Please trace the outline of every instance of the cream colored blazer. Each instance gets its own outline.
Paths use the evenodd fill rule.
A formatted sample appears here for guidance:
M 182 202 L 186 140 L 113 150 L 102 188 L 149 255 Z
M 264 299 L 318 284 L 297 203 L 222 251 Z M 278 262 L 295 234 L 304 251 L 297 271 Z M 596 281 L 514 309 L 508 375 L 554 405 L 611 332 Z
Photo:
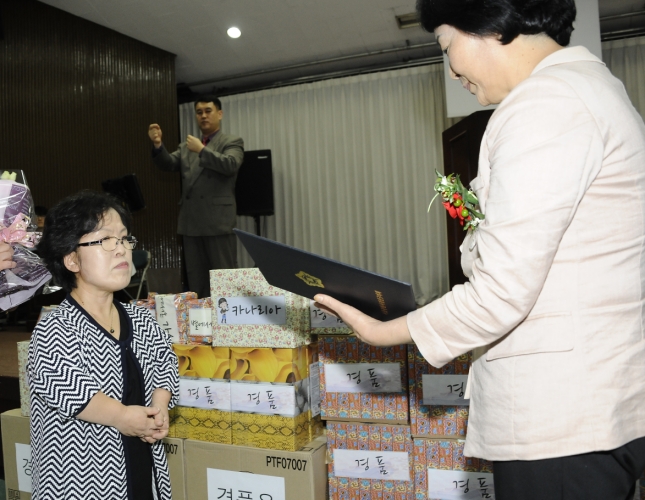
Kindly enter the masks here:
M 645 292 L 645 127 L 621 84 L 598 59 L 581 46 L 560 50 L 543 60 L 529 77 L 514 89 L 492 115 L 482 141 L 478 176 L 472 183 L 485 214 L 485 222 L 462 244 L 462 265 L 469 281 L 407 317 L 410 333 L 429 363 L 437 367 L 472 349 L 477 349 L 469 381 L 471 400 L 465 455 L 494 460 L 534 460 L 616 448 L 645 434 L 645 352 L 643 307 Z

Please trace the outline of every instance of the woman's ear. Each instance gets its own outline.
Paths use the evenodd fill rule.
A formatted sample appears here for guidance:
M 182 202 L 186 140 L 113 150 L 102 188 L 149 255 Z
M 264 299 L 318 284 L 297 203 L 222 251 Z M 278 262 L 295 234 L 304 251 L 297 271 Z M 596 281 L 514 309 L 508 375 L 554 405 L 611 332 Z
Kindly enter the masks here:
M 76 273 L 80 271 L 80 263 L 78 253 L 74 251 L 64 256 L 63 260 L 65 267 L 71 272 Z

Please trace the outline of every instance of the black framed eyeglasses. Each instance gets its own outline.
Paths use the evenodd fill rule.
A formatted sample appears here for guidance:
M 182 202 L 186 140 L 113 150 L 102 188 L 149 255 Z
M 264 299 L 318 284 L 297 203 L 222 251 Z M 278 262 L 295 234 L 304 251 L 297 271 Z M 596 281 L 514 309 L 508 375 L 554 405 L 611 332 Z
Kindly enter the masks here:
M 89 242 L 80 243 L 76 246 L 91 246 L 100 245 L 106 251 L 114 251 L 117 247 L 118 243 L 121 242 L 125 249 L 129 250 L 133 250 L 137 243 L 137 239 L 132 236 L 125 236 L 122 238 L 118 238 L 114 236 L 110 236 L 101 239 Z

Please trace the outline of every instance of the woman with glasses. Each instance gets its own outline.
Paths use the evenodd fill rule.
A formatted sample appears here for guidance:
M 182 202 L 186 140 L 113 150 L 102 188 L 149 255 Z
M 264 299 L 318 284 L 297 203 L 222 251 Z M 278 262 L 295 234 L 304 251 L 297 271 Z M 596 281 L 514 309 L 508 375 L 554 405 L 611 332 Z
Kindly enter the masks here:
M 146 309 L 116 301 L 113 294 L 128 285 L 131 275 L 132 253 L 137 241 L 130 233 L 131 220 L 127 211 L 111 196 L 88 191 L 83 191 L 62 201 L 48 212 L 39 252 L 53 276 L 68 294 L 59 307 L 36 326 L 30 342 L 28 365 L 31 406 L 32 496 L 33 500 L 54 498 L 169 499 L 171 495 L 167 464 L 162 441 L 168 432 L 168 409 L 176 403 L 178 390 L 177 359 L 172 350 L 169 338 Z

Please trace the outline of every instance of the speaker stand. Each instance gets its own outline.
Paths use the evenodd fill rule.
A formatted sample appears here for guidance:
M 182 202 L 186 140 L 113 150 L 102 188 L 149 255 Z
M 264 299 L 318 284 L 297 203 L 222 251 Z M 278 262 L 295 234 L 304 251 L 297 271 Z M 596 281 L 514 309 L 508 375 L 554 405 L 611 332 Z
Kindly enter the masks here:
M 261 236 L 260 215 L 254 215 L 253 218 L 254 218 L 256 234 L 257 236 Z

